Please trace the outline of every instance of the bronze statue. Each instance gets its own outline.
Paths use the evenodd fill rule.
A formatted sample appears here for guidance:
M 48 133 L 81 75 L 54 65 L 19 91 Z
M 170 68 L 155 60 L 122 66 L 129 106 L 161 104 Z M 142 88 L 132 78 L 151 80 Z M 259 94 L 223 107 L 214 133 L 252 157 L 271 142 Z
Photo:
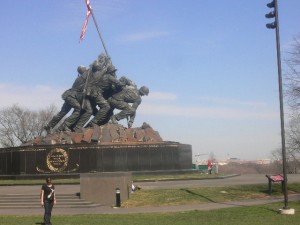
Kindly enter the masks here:
M 98 58 L 91 64 L 89 69 L 83 66 L 79 66 L 77 70 L 79 74 L 71 88 L 65 91 L 62 95 L 63 100 L 65 101 L 59 113 L 53 117 L 51 121 L 44 127 L 48 134 L 73 108 L 72 114 L 67 118 L 63 122 L 57 129 L 59 131 L 75 131 L 83 128 L 85 124 L 88 124 L 84 127 L 90 127 L 103 125 L 107 123 L 111 120 L 113 124 L 124 118 L 129 118 L 128 125 L 129 129 L 131 127 L 134 121 L 137 109 L 141 102 L 141 96 L 148 95 L 149 89 L 145 86 L 138 89 L 135 83 L 127 77 L 123 76 L 118 81 L 116 73 L 117 69 L 113 65 L 109 57 L 104 54 L 100 54 Z M 114 108 L 122 111 L 115 115 L 113 114 Z M 90 117 L 94 115 L 92 119 Z

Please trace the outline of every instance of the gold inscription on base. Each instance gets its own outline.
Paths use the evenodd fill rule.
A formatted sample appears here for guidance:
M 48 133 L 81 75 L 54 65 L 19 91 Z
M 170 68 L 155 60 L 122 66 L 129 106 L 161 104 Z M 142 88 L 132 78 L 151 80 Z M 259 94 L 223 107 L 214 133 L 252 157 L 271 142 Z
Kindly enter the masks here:
M 61 172 L 65 170 L 68 165 L 68 162 L 69 158 L 67 152 L 63 149 L 59 148 L 55 148 L 50 151 L 47 156 L 47 165 L 50 171 L 51 170 L 53 172 Z

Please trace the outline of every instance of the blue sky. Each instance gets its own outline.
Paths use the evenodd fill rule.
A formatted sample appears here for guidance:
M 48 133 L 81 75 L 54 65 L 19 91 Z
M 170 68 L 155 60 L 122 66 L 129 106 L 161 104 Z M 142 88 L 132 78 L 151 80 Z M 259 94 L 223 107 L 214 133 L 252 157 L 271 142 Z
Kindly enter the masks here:
M 281 146 L 276 53 L 275 31 L 266 29 L 265 24 L 272 21 L 263 16 L 271 10 L 265 6 L 271 0 L 209 0 L 90 0 L 109 54 L 118 70 L 117 76 L 129 76 L 138 86 L 147 85 L 150 90 L 149 96 L 145 97 L 138 111 L 134 126 L 138 126 L 147 121 L 167 141 L 176 141 L 192 145 L 194 154 L 214 153 L 217 159 L 224 159 L 229 156 L 244 159 L 256 159 L 269 158 L 271 151 Z M 81 64 L 88 66 L 100 53 L 104 51 L 92 19 L 90 19 L 85 38 L 79 45 L 79 36 L 85 19 L 86 9 L 85 0 L 21 0 L 1 1 L 0 22 L 2 29 L 0 36 L 0 57 L 2 68 L 0 79 L 1 108 L 9 106 L 15 103 L 33 109 L 42 109 L 54 103 L 59 109 L 62 104 L 61 93 L 71 86 L 77 74 L 76 69 Z M 300 0 L 279 1 L 281 47 L 284 57 L 295 37 L 300 31 Z

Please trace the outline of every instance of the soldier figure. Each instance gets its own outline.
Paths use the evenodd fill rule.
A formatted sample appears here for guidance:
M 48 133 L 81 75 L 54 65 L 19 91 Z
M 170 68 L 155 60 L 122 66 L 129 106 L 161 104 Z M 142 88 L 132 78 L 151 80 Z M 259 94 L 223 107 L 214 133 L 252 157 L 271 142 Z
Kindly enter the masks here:
M 126 87 L 121 91 L 115 94 L 110 98 L 109 97 L 109 102 L 112 109 L 118 109 L 122 111 L 120 112 L 115 115 L 111 116 L 111 119 L 112 123 L 116 123 L 120 120 L 129 117 L 128 126 L 128 128 L 131 128 L 134 121 L 136 115 L 136 111 L 138 107 L 142 101 L 141 96 L 148 95 L 149 93 L 149 89 L 145 86 L 143 86 L 139 89 L 133 88 L 129 86 L 130 87 Z M 132 105 L 128 104 L 132 102 Z
M 90 79 L 86 80 L 85 87 L 82 91 L 83 93 L 83 97 L 81 107 L 82 109 L 81 114 L 78 119 L 72 126 L 73 130 L 77 130 L 81 128 L 87 123 L 91 116 L 91 115 L 96 114 L 98 110 L 96 107 L 96 105 L 89 96 L 91 92 L 89 85 L 92 81 L 96 79 L 100 79 L 104 74 L 106 70 L 106 67 L 104 63 L 100 65 L 99 61 L 95 61 L 92 65 L 90 70 L 89 71 L 89 78 Z
M 102 125 L 108 122 L 110 117 L 111 112 L 110 106 L 107 100 L 114 92 L 114 90 L 122 87 L 122 83 L 116 78 L 116 74 L 115 73 L 117 69 L 112 65 L 110 65 L 107 69 L 106 73 L 99 77 L 94 78 L 89 85 L 90 85 L 90 90 L 89 96 L 93 104 L 96 104 L 99 108 L 98 112 L 96 114 L 92 120 L 90 121 L 86 127 L 92 127 L 95 125 Z
M 84 85 L 85 81 L 87 77 L 87 70 L 85 66 L 79 66 L 77 69 L 78 73 L 78 77 L 77 78 L 72 86 L 72 88 L 64 92 L 62 96 L 63 100 L 65 101 L 59 113 L 56 114 L 44 128 L 47 132 L 48 133 L 50 133 L 50 130 L 54 128 L 69 111 L 73 108 L 80 112 L 80 103 L 82 96 L 81 91 Z M 68 129 L 67 126 L 66 129 Z
M 111 64 L 110 60 L 102 53 L 95 62 L 91 66 L 87 73 L 86 78 L 79 87 L 81 88 L 75 89 L 80 97 L 81 109 L 74 108 L 72 115 L 66 119 L 62 125 L 58 130 L 62 131 L 64 130 L 68 131 L 69 130 L 74 130 L 72 131 L 78 130 L 86 124 L 90 118 L 92 114 L 96 114 L 98 110 L 97 109 L 95 104 L 92 104 L 91 100 L 89 97 L 89 93 L 92 91 L 89 87 L 90 83 L 94 82 L 96 80 L 100 80 L 107 70 L 107 66 Z

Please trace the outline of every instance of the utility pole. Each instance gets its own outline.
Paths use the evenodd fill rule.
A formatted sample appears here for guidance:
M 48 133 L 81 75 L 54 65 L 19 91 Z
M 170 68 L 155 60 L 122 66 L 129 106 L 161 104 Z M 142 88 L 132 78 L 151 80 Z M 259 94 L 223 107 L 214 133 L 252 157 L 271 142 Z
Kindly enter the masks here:
M 288 205 L 288 197 L 287 182 L 287 178 L 286 153 L 285 138 L 284 117 L 283 97 L 282 80 L 281 55 L 280 44 L 279 22 L 278 7 L 278 0 L 273 0 L 273 1 L 267 4 L 267 7 L 275 9 L 264 16 L 267 18 L 275 18 L 275 21 L 271 23 L 266 24 L 267 29 L 275 29 L 276 31 L 276 39 L 277 57 L 278 77 L 279 91 L 280 111 L 281 131 L 282 153 L 283 177 L 284 176 L 283 186 L 284 198 L 284 206 L 282 210 L 281 211 L 282 214 L 294 214 L 294 209 L 290 209 Z

